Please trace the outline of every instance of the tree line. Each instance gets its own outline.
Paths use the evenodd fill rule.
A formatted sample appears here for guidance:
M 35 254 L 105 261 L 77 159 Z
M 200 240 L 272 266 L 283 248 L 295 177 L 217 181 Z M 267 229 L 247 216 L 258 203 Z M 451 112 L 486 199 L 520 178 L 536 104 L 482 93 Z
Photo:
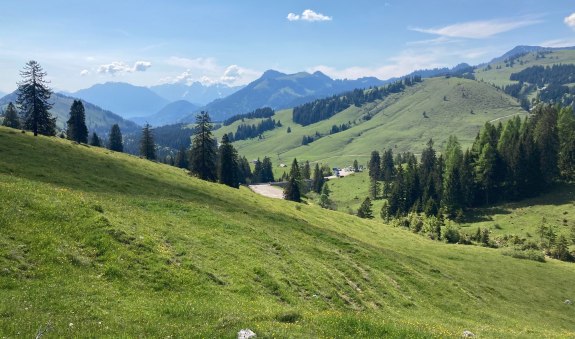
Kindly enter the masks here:
M 252 125 L 246 124 L 240 124 L 237 128 L 235 134 L 228 133 L 228 137 L 232 142 L 237 141 L 249 139 L 257 137 L 261 137 L 262 134 L 267 131 L 272 130 L 277 127 L 281 127 L 282 125 L 280 121 L 277 122 L 271 118 L 267 118 L 258 123 L 257 125 L 253 124 Z
M 390 94 L 401 92 L 407 86 L 411 86 L 422 81 L 421 76 L 415 75 L 378 88 L 376 87 L 371 87 L 367 89 L 357 89 L 339 95 L 335 95 L 331 97 L 317 100 L 298 106 L 294 107 L 292 115 L 293 121 L 304 126 L 324 120 L 328 119 L 334 115 L 354 105 L 359 107 L 363 104 L 383 99 Z
M 224 126 L 226 126 L 230 125 L 236 121 L 241 120 L 248 119 L 263 118 L 267 118 L 271 117 L 275 115 L 275 111 L 272 109 L 268 107 L 263 107 L 265 108 L 259 108 L 253 111 L 248 113 L 235 115 L 227 119 L 223 122 Z
M 513 118 L 504 125 L 500 123 L 496 126 L 489 123 L 479 132 L 471 148 L 464 152 L 456 137 L 451 136 L 443 153 L 438 157 L 431 140 L 423 151 L 419 162 L 413 153 L 402 159 L 406 161 L 403 165 L 393 161 L 393 154 L 391 149 L 385 151 L 381 157 L 377 151 L 373 152 L 369 163 L 370 187 L 371 198 L 388 198 L 381 215 L 389 218 L 404 216 L 410 212 L 423 213 L 428 216 L 446 216 L 453 219 L 462 218 L 467 208 L 491 204 L 504 200 L 516 200 L 534 196 L 546 190 L 550 185 L 559 180 L 575 180 L 575 117 L 571 108 L 561 108 L 549 105 L 539 105 L 531 117 L 522 121 L 519 117 Z

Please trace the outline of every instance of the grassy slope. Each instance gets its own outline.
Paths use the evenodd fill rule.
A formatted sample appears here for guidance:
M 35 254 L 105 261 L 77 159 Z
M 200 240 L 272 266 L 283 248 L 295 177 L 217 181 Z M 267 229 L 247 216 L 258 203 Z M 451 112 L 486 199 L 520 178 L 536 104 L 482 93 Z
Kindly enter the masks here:
M 86 124 L 89 130 L 92 131 L 96 130 L 101 137 L 104 133 L 108 133 L 113 124 L 118 124 L 124 134 L 140 129 L 133 121 L 125 120 L 121 117 L 109 111 L 104 110 L 96 105 L 84 102 L 86 117 Z M 58 94 L 54 94 L 49 101 L 54 104 L 54 105 L 50 112 L 56 119 L 56 124 L 59 129 L 66 129 L 66 122 L 69 118 L 70 108 L 74 100 L 74 98 Z M 15 102 L 16 96 L 12 94 L 8 96 L 0 99 L 0 108 L 5 109 L 10 101 Z
M 505 62 L 491 63 L 492 70 L 480 69 L 476 70 L 476 79 L 499 86 L 503 86 L 517 82 L 509 80 L 511 74 L 516 73 L 527 68 L 538 65 L 546 66 L 550 66 L 554 64 L 575 64 L 575 50 L 565 50 L 563 51 L 555 51 L 545 55 L 545 58 L 540 59 L 536 59 L 536 53 L 530 53 L 517 59 L 515 62 L 513 67 L 505 67 Z M 501 69 L 496 69 L 497 66 L 501 66 Z M 524 65 L 520 65 L 522 61 Z
M 367 104 L 361 108 L 353 107 L 336 115 L 330 119 L 304 127 L 293 123 L 290 110 L 278 112 L 275 119 L 282 121 L 283 127 L 265 133 L 263 140 L 253 139 L 234 143 L 240 153 L 251 159 L 266 155 L 271 156 L 275 163 L 280 162 L 289 163 L 295 156 L 300 160 L 318 161 L 341 167 L 349 165 L 356 159 L 362 163 L 366 163 L 372 150 L 382 150 L 391 146 L 396 151 L 411 151 L 418 154 L 432 136 L 436 142 L 436 148 L 441 149 L 449 134 L 457 135 L 465 147 L 471 143 L 484 122 L 514 114 L 522 114 L 526 113 L 518 106 L 516 100 L 498 91 L 492 86 L 474 81 L 455 78 L 433 78 L 406 90 L 403 94 L 392 95 L 381 102 Z M 334 124 L 338 125 L 349 121 L 358 123 L 349 130 L 322 138 L 306 146 L 300 146 L 303 135 L 314 135 L 316 131 L 326 135 Z M 216 135 L 235 131 L 240 121 L 216 131 Z M 360 118 L 370 112 L 374 117 L 366 122 Z M 292 133 L 286 134 L 287 126 L 291 127 Z M 256 123 L 258 119 L 245 122 Z M 423 117 L 423 112 L 427 114 L 428 118 Z
M 53 138 L 33 137 L 0 127 L 0 321 L 0 336 L 33 336 L 41 325 L 52 324 L 48 336 L 88 337 L 93 336 L 170 336 L 233 337 L 240 328 L 250 327 L 261 337 L 311 337 L 458 336 L 465 328 L 484 337 L 543 336 L 572 336 L 575 309 L 562 301 L 575 298 L 571 285 L 575 275 L 574 265 L 555 261 L 539 263 L 506 257 L 491 249 L 442 244 L 372 221 L 366 221 L 337 212 L 257 196 L 246 189 L 237 190 L 193 179 L 181 170 L 129 156 Z

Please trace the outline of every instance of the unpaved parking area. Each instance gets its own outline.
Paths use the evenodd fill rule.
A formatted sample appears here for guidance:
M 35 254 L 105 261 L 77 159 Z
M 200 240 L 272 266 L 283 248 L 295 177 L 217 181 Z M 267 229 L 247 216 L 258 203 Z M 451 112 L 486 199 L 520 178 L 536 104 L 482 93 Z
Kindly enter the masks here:
M 267 197 L 279 199 L 283 199 L 283 191 L 281 188 L 272 186 L 268 184 L 260 184 L 258 185 L 249 185 L 249 188 L 256 193 Z

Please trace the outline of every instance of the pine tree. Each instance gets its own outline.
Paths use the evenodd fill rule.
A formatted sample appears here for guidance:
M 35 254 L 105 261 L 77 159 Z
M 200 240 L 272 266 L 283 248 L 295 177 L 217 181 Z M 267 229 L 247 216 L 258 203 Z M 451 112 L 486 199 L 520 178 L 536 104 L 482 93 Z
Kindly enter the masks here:
M 319 203 L 320 207 L 327 209 L 334 209 L 334 205 L 332 200 L 329 198 L 330 192 L 329 188 L 327 183 L 323 185 L 323 188 L 320 196 Z
M 380 155 L 378 151 L 372 151 L 369 163 L 368 162 L 369 177 L 375 180 L 379 180 L 381 177 L 380 166 L 381 158 L 380 160 Z
M 239 188 L 239 181 L 238 176 L 239 172 L 238 165 L 238 156 L 237 152 L 231 143 L 227 135 L 223 135 L 221 143 L 219 150 L 219 161 L 218 174 L 219 182 L 228 186 L 236 188 Z
M 295 177 L 291 175 L 286 186 L 284 189 L 283 193 L 284 199 L 296 202 L 301 202 L 301 192 L 300 192 L 298 183 Z
M 201 111 L 196 117 L 196 130 L 192 145 L 190 161 L 190 169 L 192 174 L 204 180 L 211 181 L 215 181 L 217 178 L 217 170 L 216 166 L 217 156 L 216 144 L 212 134 L 212 127 L 211 120 L 207 112 Z
M 557 127 L 557 110 L 554 106 L 546 105 L 535 108 L 535 116 L 532 121 L 535 125 L 534 132 L 534 139 L 539 152 L 541 173 L 543 182 L 546 184 L 552 183 L 558 174 L 559 137 Z
M 122 152 L 123 152 L 123 141 L 122 134 L 120 128 L 118 124 L 114 124 L 111 128 L 110 134 L 109 137 L 109 149 L 113 151 Z
M 175 162 L 175 166 L 179 168 L 186 169 L 189 167 L 188 156 L 187 152 L 186 151 L 184 147 L 180 148 L 176 156 Z
M 67 139 L 75 141 L 79 143 L 88 143 L 88 130 L 86 126 L 85 119 L 85 110 L 81 100 L 74 100 L 70 110 L 70 116 L 67 122 Z
M 90 142 L 90 145 L 93 146 L 97 147 L 101 147 L 101 141 L 99 137 L 96 133 L 97 132 L 93 132 Z
M 239 157 L 238 168 L 238 179 L 240 184 L 245 184 L 249 183 L 252 178 L 252 174 L 250 165 L 246 157 L 245 156 L 240 158 Z
M 372 206 L 371 199 L 367 196 L 364 201 L 362 203 L 360 207 L 357 212 L 357 216 L 361 218 L 369 219 L 373 219 Z
M 312 190 L 319 194 L 322 192 L 322 187 L 324 184 L 325 180 L 323 176 L 323 174 L 320 168 L 318 163 L 316 163 L 313 174 L 312 185 Z
M 33 131 L 35 137 L 39 134 L 51 136 L 56 135 L 56 119 L 52 117 L 49 111 L 53 106 L 49 101 L 52 91 L 47 85 L 49 82 L 44 79 L 47 74 L 36 61 L 30 60 L 24 67 L 20 74 L 23 79 L 18 85 L 17 91 L 18 95 L 17 104 L 24 116 L 24 128 Z
M 353 163 L 353 168 L 354 172 L 358 172 L 359 170 L 359 165 L 357 160 L 355 159 Z
M 145 158 L 149 160 L 156 160 L 156 147 L 153 136 L 153 132 L 150 125 L 147 122 L 142 130 L 142 136 L 140 142 L 140 155 Z
M 20 119 L 13 103 L 9 102 L 5 113 L 4 118 L 2 125 L 8 127 L 16 129 L 20 129 L 21 127 Z
M 379 198 L 381 194 L 381 184 L 379 181 L 372 178 L 370 178 L 369 191 L 369 192 L 371 199 L 375 200 Z
M 489 204 L 491 200 L 490 199 L 495 185 L 496 157 L 496 152 L 490 143 L 486 143 L 483 147 L 477 165 L 476 171 L 477 175 L 477 179 L 484 193 L 485 197 L 485 203 Z
M 564 179 L 571 180 L 575 180 L 575 116 L 572 107 L 560 109 L 558 124 L 559 141 L 560 143 L 558 164 L 561 175 Z
M 288 183 L 284 189 L 284 199 L 299 202 L 301 201 L 302 187 L 302 178 L 299 166 L 297 161 L 294 157 L 290 170 Z
M 273 166 L 270 158 L 266 156 L 263 160 L 261 164 L 261 175 L 260 173 L 261 182 L 274 182 L 273 170 Z
M 309 161 L 306 161 L 304 164 L 303 169 L 302 167 L 301 172 L 303 179 L 310 179 L 311 177 L 311 170 L 310 166 Z

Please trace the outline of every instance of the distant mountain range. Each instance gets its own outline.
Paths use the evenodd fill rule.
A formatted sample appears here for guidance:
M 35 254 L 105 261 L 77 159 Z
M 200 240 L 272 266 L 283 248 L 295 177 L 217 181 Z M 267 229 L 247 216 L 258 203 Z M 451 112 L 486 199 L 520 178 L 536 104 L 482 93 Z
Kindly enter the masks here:
M 147 87 L 135 86 L 127 83 L 111 82 L 103 84 L 97 84 L 89 88 L 78 91 L 70 94 L 73 96 L 95 104 L 103 108 L 114 112 L 124 118 L 140 117 L 154 114 L 167 105 L 170 101 L 158 95 Z
M 144 117 L 137 117 L 130 119 L 133 121 L 141 125 L 148 123 L 154 127 L 172 124 L 179 121 L 183 118 L 191 115 L 198 110 L 199 106 L 196 105 L 185 100 L 179 100 L 170 103 L 164 107 L 155 114 Z
M 287 74 L 272 70 L 268 70 L 258 79 L 225 98 L 216 100 L 201 108 L 209 112 L 213 120 L 222 120 L 234 115 L 248 112 L 266 106 L 275 109 L 288 108 L 300 103 L 358 88 L 364 88 L 372 86 L 381 86 L 387 82 L 373 77 L 350 80 L 335 80 L 318 71 L 312 74 L 305 72 Z M 183 121 L 193 121 L 194 117 L 191 115 L 183 119 Z
M 217 99 L 221 99 L 230 95 L 243 87 L 244 86 L 239 86 L 231 87 L 224 84 L 203 85 L 199 82 L 195 82 L 190 85 L 180 84 L 164 84 L 150 87 L 151 90 L 160 96 L 172 102 L 181 100 L 185 100 L 200 106 L 205 105 Z
M 82 99 L 85 110 L 86 118 L 86 124 L 90 132 L 95 132 L 102 136 L 106 135 L 110 131 L 112 124 L 118 124 L 124 134 L 139 130 L 140 128 L 136 123 L 124 119 L 118 115 L 86 101 Z M 66 129 L 66 122 L 69 118 L 70 108 L 75 98 L 58 93 L 54 93 L 49 100 L 55 105 L 50 111 L 57 119 L 56 123 L 58 128 L 62 129 Z M 9 102 L 15 102 L 17 97 L 15 92 L 0 98 L 0 108 L 5 109 Z

